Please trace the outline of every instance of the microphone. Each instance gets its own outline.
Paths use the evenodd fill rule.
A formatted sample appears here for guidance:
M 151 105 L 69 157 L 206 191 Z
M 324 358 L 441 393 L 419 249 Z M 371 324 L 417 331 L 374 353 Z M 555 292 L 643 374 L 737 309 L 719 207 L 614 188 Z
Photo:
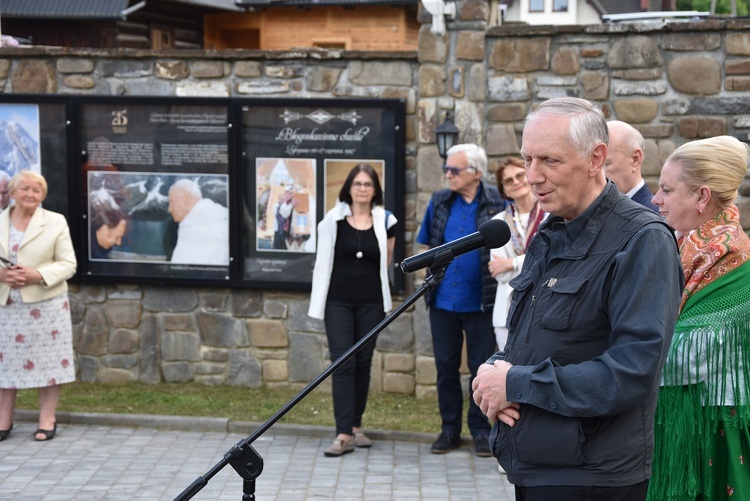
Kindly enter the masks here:
M 410 273 L 423 268 L 431 266 L 439 253 L 443 254 L 450 253 L 451 259 L 458 256 L 482 247 L 494 248 L 501 247 L 509 241 L 511 236 L 510 229 L 506 222 L 499 219 L 491 219 L 480 225 L 477 232 L 468 235 L 403 260 L 400 264 L 401 270 L 405 273 Z

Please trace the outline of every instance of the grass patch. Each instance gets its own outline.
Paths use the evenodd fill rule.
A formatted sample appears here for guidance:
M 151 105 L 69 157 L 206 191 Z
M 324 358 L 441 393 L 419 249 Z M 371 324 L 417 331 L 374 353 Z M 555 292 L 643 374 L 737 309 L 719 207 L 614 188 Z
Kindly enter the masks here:
M 138 383 L 117 384 L 75 383 L 63 385 L 59 406 L 60 411 L 75 412 L 170 415 L 205 417 L 219 417 L 242 421 L 264 422 L 294 397 L 298 392 L 290 389 L 262 387 L 258 388 L 246 388 L 226 386 L 213 387 L 195 383 L 150 385 Z M 412 396 L 383 393 L 370 393 L 367 409 L 363 419 L 363 426 L 368 429 L 437 433 L 441 430 L 437 401 L 433 399 L 418 399 Z M 332 399 L 329 391 L 318 388 L 309 394 L 281 419 L 281 423 L 327 426 L 334 426 Z M 17 409 L 38 410 L 37 390 L 18 390 Z

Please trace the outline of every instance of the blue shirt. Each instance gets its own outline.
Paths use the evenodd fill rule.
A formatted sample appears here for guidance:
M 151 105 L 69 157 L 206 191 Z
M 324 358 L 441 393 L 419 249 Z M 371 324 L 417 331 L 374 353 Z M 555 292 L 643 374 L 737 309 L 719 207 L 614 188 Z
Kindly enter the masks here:
M 481 311 L 482 295 L 481 255 L 479 250 L 475 250 L 459 256 L 447 267 L 444 279 L 436 289 L 432 306 L 451 312 L 468 312 Z M 476 220 L 479 203 L 478 193 L 472 202 L 467 204 L 461 195 L 454 196 L 442 243 L 446 243 L 471 234 L 477 231 Z M 434 211 L 434 205 L 432 199 L 429 204 L 417 238 L 417 243 L 429 246 L 431 222 Z

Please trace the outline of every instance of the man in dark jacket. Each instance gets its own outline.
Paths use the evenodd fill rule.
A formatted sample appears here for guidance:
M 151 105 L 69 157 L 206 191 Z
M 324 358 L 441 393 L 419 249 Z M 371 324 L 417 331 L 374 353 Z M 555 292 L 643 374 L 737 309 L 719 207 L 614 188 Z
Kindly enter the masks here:
M 459 374 L 464 336 L 466 332 L 467 361 L 472 380 L 477 369 L 495 350 L 495 341 L 492 323 L 492 309 L 495 299 L 496 281 L 489 273 L 489 249 L 485 248 L 458 256 L 448 267 L 443 281 L 429 297 L 430 321 L 437 375 L 437 391 L 443 431 L 432 445 L 431 452 L 438 454 L 447 453 L 459 446 L 462 425 L 463 393 Z M 480 225 L 504 209 L 505 203 L 496 188 L 481 181 L 487 170 L 487 157 L 484 149 L 474 144 L 463 144 L 452 147 L 447 153 L 446 164 L 443 168 L 449 188 L 434 193 L 428 207 L 416 241 L 432 248 L 476 232 Z M 470 397 L 467 421 L 477 455 L 491 457 L 488 440 L 491 425 Z
M 646 499 L 653 449 L 653 421 L 661 370 L 671 339 L 684 280 L 673 233 L 658 215 L 622 195 L 601 171 L 607 156 L 608 129 L 602 112 L 594 103 L 576 98 L 557 98 L 544 102 L 526 118 L 521 151 L 527 166 L 527 177 L 544 211 L 550 213 L 529 247 L 521 274 L 509 283 L 515 290 L 508 320 L 509 340 L 504 352 L 494 355 L 479 369 L 473 385 L 475 402 L 495 422 L 490 439 L 493 452 L 516 487 L 516 500 L 588 500 L 629 501 Z

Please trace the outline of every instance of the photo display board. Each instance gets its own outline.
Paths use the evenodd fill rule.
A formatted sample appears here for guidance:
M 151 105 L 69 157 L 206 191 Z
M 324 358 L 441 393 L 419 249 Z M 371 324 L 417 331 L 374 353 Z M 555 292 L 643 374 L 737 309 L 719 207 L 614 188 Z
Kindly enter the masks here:
M 79 107 L 79 139 L 81 147 L 81 188 L 84 228 L 84 274 L 95 276 L 146 277 L 150 279 L 170 279 L 183 278 L 220 281 L 230 281 L 230 256 L 229 131 L 228 105 L 224 104 L 137 102 L 82 103 Z
M 265 100 L 244 104 L 241 109 L 242 132 L 241 136 L 244 213 L 242 279 L 268 285 L 283 283 L 287 288 L 309 287 L 314 263 L 317 237 L 317 224 L 336 203 L 341 187 L 352 168 L 359 163 L 369 163 L 378 173 L 383 190 L 385 207 L 396 214 L 403 226 L 403 182 L 396 183 L 397 176 L 403 179 L 403 103 L 398 101 L 346 100 Z M 391 279 L 395 290 L 400 289 L 403 277 L 392 270 Z M 394 258 L 397 263 L 402 256 L 403 244 L 397 242 Z

